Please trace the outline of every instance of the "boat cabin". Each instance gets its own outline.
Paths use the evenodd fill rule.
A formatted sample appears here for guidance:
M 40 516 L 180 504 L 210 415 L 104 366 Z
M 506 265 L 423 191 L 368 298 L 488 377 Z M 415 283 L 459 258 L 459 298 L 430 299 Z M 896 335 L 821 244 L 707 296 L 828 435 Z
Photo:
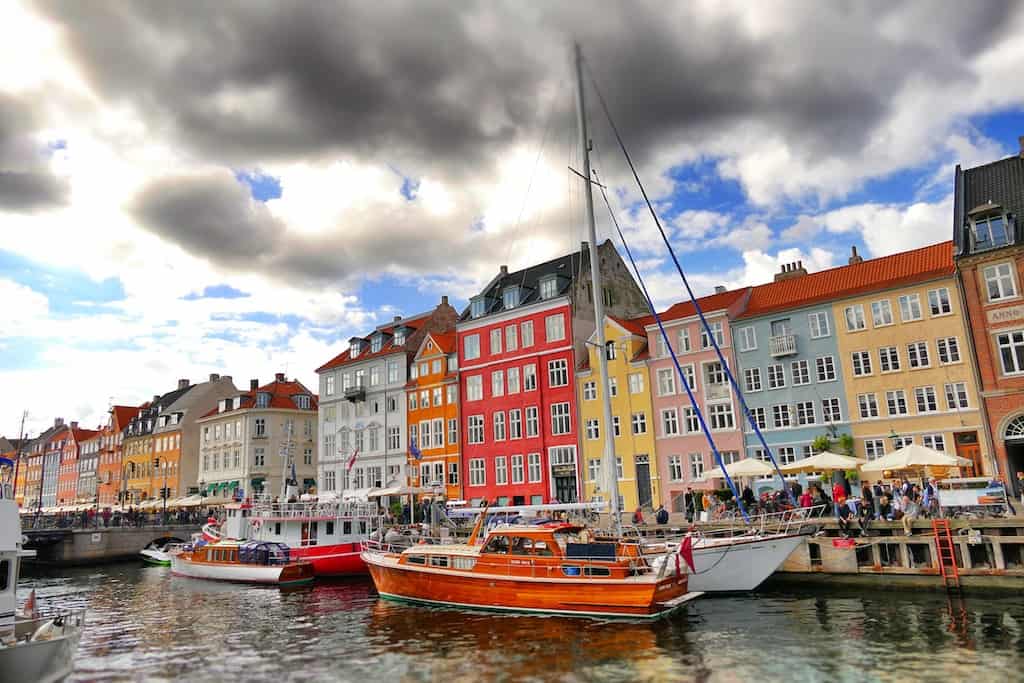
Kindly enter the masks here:
M 226 505 L 223 533 L 226 538 L 245 538 L 297 547 L 359 543 L 380 526 L 380 518 L 376 505 L 364 504 L 313 502 L 281 503 L 259 501 L 253 504 L 249 503 Z
M 216 564 L 251 564 L 267 566 L 288 564 L 291 560 L 289 548 L 285 544 L 256 541 L 251 541 L 239 544 L 225 544 L 221 543 L 198 546 L 192 550 L 192 561 Z

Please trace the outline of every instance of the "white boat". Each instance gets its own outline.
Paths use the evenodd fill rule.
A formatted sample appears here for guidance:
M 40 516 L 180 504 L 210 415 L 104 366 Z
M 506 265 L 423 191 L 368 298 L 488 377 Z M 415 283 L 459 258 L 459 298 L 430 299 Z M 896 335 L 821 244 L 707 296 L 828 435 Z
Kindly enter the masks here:
M 85 610 L 72 610 L 37 616 L 33 605 L 26 613 L 17 611 L 16 587 L 19 574 L 20 557 L 31 556 L 34 552 L 21 550 L 22 537 L 17 506 L 13 498 L 10 461 L 0 462 L 0 681 L 19 681 L 45 683 L 55 683 L 67 677 L 73 670 L 74 658 L 84 625 Z
M 314 577 L 313 565 L 309 562 L 292 560 L 288 547 L 282 544 L 253 541 L 244 542 L 222 541 L 214 544 L 198 543 L 171 555 L 171 570 L 174 575 L 200 579 L 285 586 L 311 582 Z
M 143 549 L 140 553 L 142 560 L 148 564 L 163 566 L 170 566 L 172 554 L 178 549 L 180 549 L 180 544 L 170 543 L 161 545 L 154 543 Z

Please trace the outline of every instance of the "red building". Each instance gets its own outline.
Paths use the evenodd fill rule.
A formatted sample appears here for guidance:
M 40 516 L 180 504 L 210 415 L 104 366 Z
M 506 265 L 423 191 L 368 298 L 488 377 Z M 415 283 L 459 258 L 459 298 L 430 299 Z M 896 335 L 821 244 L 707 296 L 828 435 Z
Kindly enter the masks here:
M 539 504 L 552 501 L 574 502 L 580 499 L 582 488 L 577 448 L 579 426 L 574 371 L 576 359 L 585 357 L 584 343 L 595 329 L 589 255 L 585 245 L 582 250 L 511 274 L 506 267 L 477 295 L 472 297 L 457 326 L 464 496 L 475 503 L 483 499 L 499 504 Z M 608 314 L 634 316 L 646 310 L 643 296 L 609 240 L 597 248 L 604 281 L 604 301 Z
M 111 408 L 108 421 L 102 430 L 100 455 L 97 467 L 97 495 L 101 507 L 116 506 L 120 501 L 120 494 L 122 490 L 122 448 L 123 432 L 130 421 L 139 411 L 139 407 L 115 405 Z
M 955 173 L 954 238 L 956 265 L 971 329 L 980 387 L 997 472 L 1020 495 L 1017 473 L 1024 472 L 1024 145 L 1024 144 L 1022 135 L 1020 154 L 964 171 L 958 166 Z
M 97 434 L 96 431 L 79 428 L 77 422 L 72 421 L 70 428 L 66 433 L 60 453 L 57 493 L 57 505 L 73 505 L 77 503 L 78 494 L 77 490 L 79 477 L 78 460 L 81 443 Z

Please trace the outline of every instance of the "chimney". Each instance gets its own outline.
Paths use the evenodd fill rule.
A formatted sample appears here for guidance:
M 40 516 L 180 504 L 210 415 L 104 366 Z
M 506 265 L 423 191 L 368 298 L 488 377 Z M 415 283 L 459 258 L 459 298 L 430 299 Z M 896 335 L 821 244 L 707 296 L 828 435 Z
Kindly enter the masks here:
M 402 317 L 403 316 L 397 315 L 393 317 L 393 323 L 397 323 L 397 322 L 401 321 Z
M 449 304 L 449 300 L 447 295 L 442 295 L 441 298 L 441 306 L 448 306 Z
M 782 280 L 791 279 L 807 275 L 807 271 L 803 268 L 802 261 L 798 261 L 793 263 L 783 264 L 782 265 L 780 272 L 775 274 L 774 279 L 777 282 Z
M 275 376 L 275 381 L 280 382 L 284 382 L 285 380 L 285 373 L 276 373 Z
M 73 430 L 78 428 L 79 421 L 71 421 L 70 424 L 70 428 Z
M 54 426 L 55 428 L 63 426 L 64 422 L 63 418 L 57 416 L 54 420 Z
M 250 382 L 250 391 L 251 391 L 255 392 L 258 388 L 259 383 L 258 379 L 251 379 Z
M 209 382 L 214 383 L 212 382 L 216 382 L 220 379 L 220 375 L 216 373 L 212 373 L 210 374 L 209 375 Z
M 857 248 L 855 245 L 851 247 L 851 255 L 848 260 L 848 264 L 851 265 L 862 263 L 864 259 L 858 253 Z
M 151 403 L 155 404 L 159 399 L 161 397 L 158 395 L 154 395 L 152 399 Z M 179 382 L 179 386 L 180 388 L 180 384 Z
M 726 292 L 727 290 L 725 286 L 721 285 L 716 285 L 714 289 L 715 294 L 721 294 Z
M 509 275 L 508 274 L 508 269 L 507 265 L 501 265 L 500 268 L 500 275 L 505 276 Z
M 177 386 L 179 390 L 188 388 L 190 384 L 190 380 L 186 378 L 187 379 L 179 379 Z

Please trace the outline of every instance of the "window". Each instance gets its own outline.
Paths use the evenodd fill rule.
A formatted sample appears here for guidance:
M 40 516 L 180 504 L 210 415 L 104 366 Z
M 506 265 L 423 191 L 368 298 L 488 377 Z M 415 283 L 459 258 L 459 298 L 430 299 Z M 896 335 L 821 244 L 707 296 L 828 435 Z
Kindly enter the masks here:
M 938 408 L 935 390 L 933 386 L 915 388 L 915 397 L 917 405 L 917 413 L 925 413 L 936 412 Z
M 660 330 L 659 333 L 656 333 L 655 340 L 655 353 L 656 357 L 660 358 L 668 356 L 668 351 L 666 347 L 665 340 L 664 336 L 660 334 Z
M 387 433 L 387 444 L 386 446 L 388 450 L 398 450 L 402 447 L 400 443 L 401 437 L 401 429 L 397 426 L 389 426 Z
M 641 394 L 644 390 L 644 382 L 642 373 L 632 373 L 628 376 L 629 390 L 630 394 Z
M 901 314 L 901 321 L 906 322 L 920 320 L 922 316 L 920 297 L 917 293 L 911 295 L 903 295 L 898 298 Z
M 880 366 L 881 372 L 892 372 L 900 370 L 900 361 L 898 353 L 898 348 L 893 346 L 879 348 L 879 354 Z
M 417 394 L 414 392 L 410 392 L 408 396 L 408 400 L 409 410 L 416 410 L 418 406 L 417 399 Z
M 866 459 L 873 460 L 878 458 L 885 454 L 884 440 L 880 439 L 866 439 L 864 442 Z
M 938 357 L 941 364 L 950 364 L 960 362 L 960 355 L 958 342 L 958 338 L 954 337 L 942 338 L 936 340 L 936 344 L 938 353 Z
M 852 358 L 853 374 L 856 376 L 872 375 L 871 360 L 869 352 L 865 351 L 852 352 Z
M 799 402 L 796 404 L 797 424 L 801 426 L 815 424 L 816 420 L 814 404 L 813 401 L 807 401 L 805 402 Z
M 767 370 L 768 384 L 769 389 L 785 388 L 786 384 L 784 369 L 783 365 L 779 364 L 773 364 L 768 366 Z
M 502 411 L 496 411 L 493 415 L 493 437 L 495 441 L 502 441 L 506 439 L 506 432 L 505 413 Z
M 792 376 L 794 385 L 803 385 L 810 384 L 809 369 L 809 363 L 805 360 L 798 361 L 792 361 L 791 368 Z
M 472 415 L 468 417 L 468 443 L 473 444 L 480 444 L 484 443 L 484 419 L 483 415 Z
M 951 303 L 948 288 L 940 288 L 928 291 L 928 297 L 930 312 L 932 316 L 946 315 L 951 313 Z
M 819 338 L 828 337 L 830 333 L 829 319 L 825 312 L 817 312 L 808 314 L 808 321 L 811 338 Z
M 969 405 L 966 383 L 962 382 L 944 384 L 947 406 L 949 410 L 968 409 Z
M 458 463 L 453 462 L 448 464 L 448 485 L 458 485 L 459 481 L 459 476 Z
M 570 419 L 570 411 L 568 401 L 561 403 L 555 403 L 551 405 L 551 415 L 552 435 L 558 435 L 567 434 L 571 432 Z
M 405 330 L 396 330 L 394 334 L 393 343 L 394 346 L 403 346 L 405 342 Z
M 893 439 L 893 445 L 894 451 L 912 444 L 913 442 L 913 436 L 908 436 L 904 437 L 902 436 L 898 436 Z
M 719 346 L 724 346 L 724 338 L 723 323 L 720 321 L 716 321 L 708 323 L 716 345 Z M 709 338 L 707 329 L 701 328 L 701 349 L 711 348 L 711 343 Z
M 610 361 L 615 360 L 616 356 L 616 346 L 614 341 L 607 341 L 605 345 L 605 352 L 606 360 Z
M 704 469 L 704 463 L 703 454 L 699 453 L 691 453 L 689 456 L 691 479 L 700 479 L 703 477 Z
M 908 344 L 908 363 L 910 368 L 919 368 L 928 367 L 930 363 L 927 344 L 926 342 L 921 341 Z
M 545 317 L 545 333 L 547 342 L 561 341 L 565 339 L 564 315 L 561 313 Z
M 908 407 L 905 392 L 902 390 L 891 390 L 886 392 L 886 399 L 888 414 L 890 416 L 908 415 Z
M 677 436 L 679 433 L 678 414 L 675 408 L 662 409 L 661 413 L 662 431 L 662 436 Z
M 518 347 L 518 338 L 516 325 L 510 325 L 505 327 L 505 348 L 506 352 L 516 351 Z
M 540 280 L 539 285 L 541 299 L 550 299 L 557 295 L 557 280 L 556 276 L 549 276 Z
M 780 465 L 793 464 L 796 460 L 795 447 L 780 447 L 775 451 L 778 458 L 778 462 Z
M 490 344 L 489 349 L 490 355 L 497 355 L 502 353 L 502 328 L 495 328 L 490 331 Z
M 458 443 L 458 420 L 453 418 L 448 420 L 448 443 L 453 445 Z
M 671 481 L 683 481 L 682 461 L 681 456 L 677 455 L 673 455 L 669 457 L 669 476 Z
M 708 412 L 710 416 L 710 428 L 713 430 L 725 430 L 734 428 L 734 417 L 731 403 L 713 404 L 708 407 Z
M 817 382 L 835 381 L 837 376 L 833 356 L 824 356 L 816 358 L 816 362 Z
M 525 408 L 526 422 L 526 437 L 538 437 L 539 431 L 538 407 L 534 406 Z
M 878 408 L 877 397 L 873 392 L 869 394 L 858 394 L 857 399 L 861 419 L 870 419 L 879 417 L 879 412 Z
M 725 373 L 721 364 L 718 360 L 704 364 L 704 376 L 705 384 L 710 386 L 706 387 L 706 390 L 711 389 L 711 386 L 718 385 L 726 385 L 726 380 Z
M 686 327 L 682 327 L 678 333 L 678 346 L 677 353 L 691 352 L 691 345 L 689 333 L 689 329 Z M 668 355 L 664 353 L 661 355 Z
M 646 414 L 642 412 L 633 413 L 631 417 L 632 431 L 633 435 L 645 434 L 647 431 Z
M 583 397 L 585 401 L 591 401 L 596 400 L 597 396 L 596 389 L 596 383 L 593 381 L 589 381 L 584 383 L 583 390 Z
M 941 452 L 945 452 L 945 442 L 943 434 L 927 434 L 922 436 L 922 441 L 924 446 Z
M 852 332 L 865 329 L 866 325 L 863 305 L 858 305 L 846 307 L 844 312 L 847 330 Z
M 482 486 L 486 484 L 485 463 L 484 459 L 478 458 L 469 460 L 470 486 Z
M 617 378 L 613 377 L 609 377 L 608 382 L 609 397 L 613 398 L 618 396 L 617 383 Z
M 442 364 L 441 359 L 434 359 L 431 363 L 431 374 L 439 374 L 442 368 Z
M 263 437 L 267 436 L 266 423 L 266 418 L 255 418 L 254 422 L 255 432 L 255 436 L 259 437 Z
M 751 368 L 744 371 L 745 387 L 747 392 L 756 392 L 762 390 L 761 375 L 759 368 Z
M 325 379 L 325 393 L 330 396 L 335 394 L 335 376 L 329 374 Z
M 265 448 L 254 448 L 254 467 L 265 467 Z
M 568 379 L 567 360 L 563 359 L 548 361 L 549 387 L 559 387 L 568 385 Z
M 464 350 L 464 359 L 469 360 L 480 358 L 480 343 L 478 334 L 473 334 L 471 335 L 467 335 L 464 339 L 463 352 Z
M 482 380 L 482 375 L 473 375 L 471 376 L 467 376 L 466 385 L 466 401 L 477 401 L 483 399 Z
M 534 343 L 533 325 L 533 321 L 525 321 L 520 324 L 520 336 L 523 348 L 531 347 Z
M 822 408 L 823 418 L 826 423 L 840 422 L 842 419 L 839 399 L 835 397 L 822 399 Z
M 586 438 L 589 440 L 597 440 L 600 438 L 599 429 L 599 419 L 587 419 L 585 423 Z
M 1014 374 L 1024 372 L 1024 331 L 1015 331 L 1000 334 L 996 337 L 997 345 L 999 349 L 1004 374 Z
M 893 319 L 890 301 L 886 299 L 871 303 L 871 308 L 874 328 L 893 324 Z
M 746 351 L 755 350 L 757 347 L 755 328 L 751 326 L 738 329 L 738 345 L 740 351 Z
M 509 309 L 514 308 L 519 305 L 519 288 L 516 286 L 504 288 L 502 296 L 503 304 L 504 309 Z
M 688 386 L 691 390 L 695 390 L 696 386 L 695 381 L 695 372 L 694 367 L 692 364 L 681 366 L 681 367 Z
M 504 371 L 499 370 L 492 372 L 492 386 L 491 397 L 499 397 L 504 395 Z
M 767 429 L 767 424 L 766 409 L 763 407 L 759 407 L 750 409 L 750 416 L 753 422 L 757 425 L 758 429 Z
M 619 416 L 613 415 L 612 419 L 613 431 L 613 436 L 617 438 L 621 436 L 620 421 Z
M 505 456 L 497 456 L 495 459 L 495 483 L 499 485 L 503 485 L 508 483 L 508 475 L 507 460 Z
M 389 360 L 387 363 L 387 379 L 388 383 L 393 383 L 399 381 L 399 364 L 397 360 Z
M 539 453 L 532 453 L 527 455 L 528 469 L 528 481 L 532 483 L 536 483 L 541 481 L 541 461 Z
M 524 463 L 524 459 L 522 455 L 514 455 L 511 457 L 512 469 L 512 484 L 519 484 L 524 483 L 525 479 Z
M 527 365 L 523 367 L 523 372 L 524 380 L 523 382 L 525 391 L 531 391 L 536 389 L 536 365 Z
M 781 404 L 772 406 L 773 420 L 773 425 L 775 429 L 791 427 L 790 406 L 785 404 Z
M 1012 272 L 1012 266 L 1009 262 L 986 267 L 983 270 L 983 276 L 985 280 L 989 301 L 996 301 L 1011 297 L 1016 296 L 1015 284 Z
M 975 250 L 989 249 L 1009 244 L 1011 239 L 1008 222 L 1003 215 L 997 214 L 985 217 L 979 218 L 972 221 L 975 239 Z

